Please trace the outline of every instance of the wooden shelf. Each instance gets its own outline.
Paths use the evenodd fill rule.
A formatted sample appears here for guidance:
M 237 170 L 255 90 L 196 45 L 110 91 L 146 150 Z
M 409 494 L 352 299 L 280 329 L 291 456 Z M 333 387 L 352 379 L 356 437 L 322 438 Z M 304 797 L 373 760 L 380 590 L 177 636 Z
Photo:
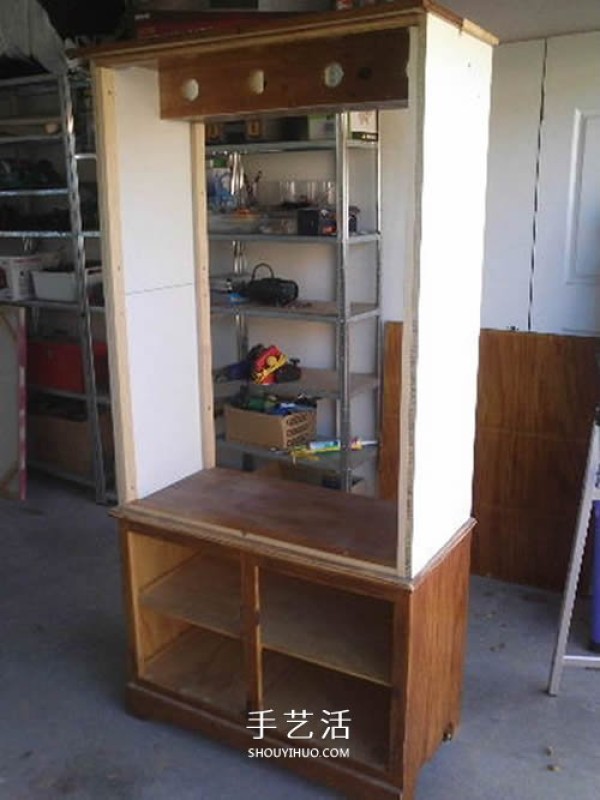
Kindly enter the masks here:
M 313 714 L 304 729 L 307 734 L 312 730 L 314 734 L 311 740 L 286 740 L 290 745 L 299 746 L 349 748 L 352 760 L 382 771 L 386 769 L 389 757 L 390 690 L 276 653 L 266 653 L 264 660 L 264 708 L 273 709 L 278 725 L 278 733 L 286 738 L 290 729 L 284 714 L 293 710 L 303 710 Z M 347 709 L 349 721 L 349 739 L 322 738 L 326 727 L 322 722 L 323 711 L 337 712 Z
M 263 571 L 261 583 L 261 616 L 263 644 L 266 648 L 386 686 L 391 685 L 391 668 L 392 604 L 376 599 L 333 589 L 275 573 Z
M 237 561 L 203 555 L 198 555 L 154 583 L 140 594 L 140 603 L 144 606 L 165 615 L 176 618 L 224 635 L 236 637 L 240 637 L 240 609 L 241 603 L 240 580 L 240 567 Z
M 246 707 L 242 647 L 240 642 L 213 633 L 192 628 L 184 633 L 145 665 L 141 676 L 143 680 L 174 693 L 186 700 L 213 707 L 237 717 L 246 715 Z

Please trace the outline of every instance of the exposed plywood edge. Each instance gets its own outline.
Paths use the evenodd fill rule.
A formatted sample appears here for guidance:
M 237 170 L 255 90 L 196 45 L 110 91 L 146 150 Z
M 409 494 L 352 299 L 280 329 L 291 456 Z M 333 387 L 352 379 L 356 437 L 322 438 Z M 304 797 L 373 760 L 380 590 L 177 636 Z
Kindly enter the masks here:
M 214 394 L 212 370 L 212 354 L 210 316 L 209 257 L 209 247 L 207 233 L 207 218 L 205 164 L 205 126 L 201 123 L 193 123 L 191 128 L 192 174 L 193 208 L 195 227 L 195 238 L 196 304 L 199 366 L 200 402 L 203 465 L 204 469 L 212 468 L 216 464 L 214 413 Z
M 100 65 L 111 66 L 146 63 L 155 63 L 163 55 L 190 54 L 226 48 L 268 44 L 274 41 L 280 42 L 304 40 L 326 36 L 344 36 L 369 31 L 418 25 L 426 12 L 435 13 L 467 33 L 490 43 L 497 43 L 495 37 L 470 22 L 439 5 L 428 0 L 395 0 L 395 2 L 345 11 L 323 12 L 316 14 L 291 16 L 281 21 L 257 22 L 255 26 L 242 30 L 200 35 L 196 34 L 149 41 L 131 42 L 80 51 L 79 56 L 91 60 Z
M 135 461 L 130 375 L 127 341 L 127 317 L 125 303 L 125 287 L 122 256 L 120 200 L 117 140 L 117 128 L 114 75 L 110 69 L 96 67 L 93 71 L 93 77 L 97 138 L 98 177 L 101 203 L 102 250 L 104 289 L 106 307 L 107 335 L 110 364 L 112 414 L 114 429 L 116 477 L 119 502 L 128 502 L 137 498 L 137 479 Z
M 413 189 L 412 216 L 408 224 L 412 234 L 405 264 L 405 284 L 404 293 L 405 303 L 402 342 L 400 420 L 399 480 L 398 489 L 398 572 L 407 578 L 411 577 L 412 554 L 415 458 L 416 378 L 418 347 L 419 259 L 421 235 L 421 201 L 423 178 L 423 148 L 425 80 L 426 28 L 425 24 L 411 32 L 411 52 L 408 70 L 409 74 L 409 85 L 414 86 L 411 130 L 413 153 Z

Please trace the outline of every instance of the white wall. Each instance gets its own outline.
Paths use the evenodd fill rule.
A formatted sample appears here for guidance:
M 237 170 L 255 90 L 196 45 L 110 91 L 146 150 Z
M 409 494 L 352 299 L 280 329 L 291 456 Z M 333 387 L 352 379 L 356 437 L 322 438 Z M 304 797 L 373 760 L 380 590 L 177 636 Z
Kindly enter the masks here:
M 202 468 L 199 392 L 192 204 L 190 130 L 187 123 L 162 122 L 158 115 L 158 87 L 156 74 L 148 70 L 128 69 L 116 73 L 118 176 L 120 182 L 122 263 L 127 319 L 127 341 L 118 343 L 127 350 L 130 367 L 130 401 L 135 455 L 136 496 L 142 497 Z
M 536 172 L 544 61 L 544 41 L 502 45 L 494 49 L 490 125 L 484 273 L 481 324 L 486 328 L 527 330 L 530 305 L 530 283 L 533 251 Z
M 600 161 L 600 33 L 592 32 L 500 46 L 495 51 L 490 141 L 482 326 L 497 329 L 514 328 L 546 333 L 592 335 L 600 334 L 600 192 L 597 179 Z

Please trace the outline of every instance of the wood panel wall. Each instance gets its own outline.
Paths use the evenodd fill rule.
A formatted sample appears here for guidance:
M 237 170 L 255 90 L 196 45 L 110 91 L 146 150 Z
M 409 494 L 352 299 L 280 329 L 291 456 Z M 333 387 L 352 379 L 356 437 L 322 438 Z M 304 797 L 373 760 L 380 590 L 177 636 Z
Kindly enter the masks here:
M 402 322 L 387 321 L 384 328 L 383 375 L 381 438 L 378 469 L 379 497 L 386 500 L 397 500 L 398 494 L 400 430 L 400 408 L 402 361 Z
M 600 339 L 483 329 L 480 340 L 479 392 L 476 429 L 473 515 L 478 522 L 473 536 L 472 572 L 501 580 L 562 591 L 568 565 L 594 409 L 600 401 L 600 369 L 596 363 L 600 350 Z M 401 323 L 386 323 L 385 339 L 382 431 L 379 470 L 379 493 L 385 499 L 396 499 L 398 480 L 398 420 L 400 396 Z
M 530 333 L 484 330 L 480 339 L 480 361 L 475 462 L 473 514 L 478 521 L 473 542 L 473 572 L 504 580 L 552 589 L 562 589 L 568 564 L 594 410 L 600 399 L 600 371 L 597 365 L 600 343 L 599 339 Z

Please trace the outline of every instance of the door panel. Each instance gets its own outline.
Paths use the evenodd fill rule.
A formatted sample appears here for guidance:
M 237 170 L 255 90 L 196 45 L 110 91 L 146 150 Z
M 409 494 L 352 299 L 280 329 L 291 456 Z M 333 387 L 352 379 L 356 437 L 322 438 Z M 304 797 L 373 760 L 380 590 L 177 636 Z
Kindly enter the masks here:
M 553 38 L 549 40 L 545 90 L 545 110 L 541 137 L 538 214 L 534 261 L 532 327 L 534 331 L 589 335 L 600 333 L 600 32 Z

